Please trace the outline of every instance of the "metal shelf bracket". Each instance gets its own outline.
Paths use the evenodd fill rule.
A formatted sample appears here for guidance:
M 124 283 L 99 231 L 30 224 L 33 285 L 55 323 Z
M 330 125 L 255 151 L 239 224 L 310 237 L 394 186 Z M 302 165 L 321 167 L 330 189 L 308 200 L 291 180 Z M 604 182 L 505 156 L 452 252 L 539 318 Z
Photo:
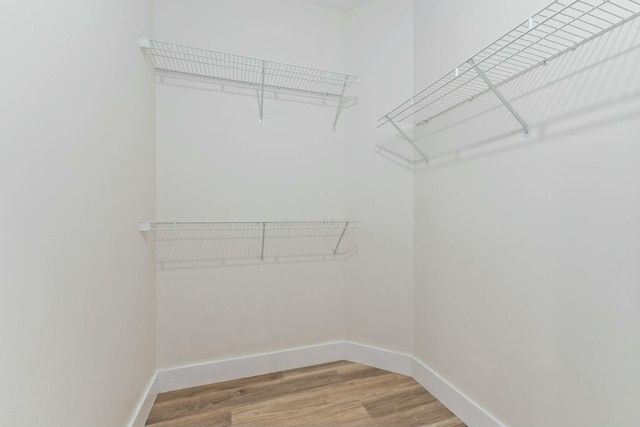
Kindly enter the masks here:
M 259 123 L 262 124 L 264 123 L 263 118 L 264 106 L 265 72 L 265 63 L 266 62 L 262 61 L 262 65 L 261 82 L 259 96 Z
M 262 238 L 261 249 L 261 253 L 260 257 L 261 261 L 264 261 L 264 252 L 265 244 L 266 226 L 266 222 L 263 222 L 262 225 Z
M 524 133 L 527 136 L 530 132 L 529 126 L 526 122 L 492 82 L 489 79 L 475 63 L 473 59 L 468 60 L 469 64 L 477 73 L 486 84 L 489 88 L 498 98 L 505 106 L 514 117 L 521 125 L 523 127 Z
M 428 157 L 426 155 L 415 143 L 396 123 L 394 120 L 387 116 L 385 117 L 400 134 L 422 157 L 426 163 L 429 163 Z
M 343 229 L 341 233 L 335 248 L 333 252 L 333 255 L 336 255 L 338 251 L 340 245 L 349 226 L 349 221 L 346 221 Z
M 339 97 L 337 109 L 335 117 L 333 124 L 333 131 L 335 131 L 338 120 L 342 111 L 343 104 L 344 98 L 344 94 L 348 86 L 348 80 L 345 76 L 345 80 Z

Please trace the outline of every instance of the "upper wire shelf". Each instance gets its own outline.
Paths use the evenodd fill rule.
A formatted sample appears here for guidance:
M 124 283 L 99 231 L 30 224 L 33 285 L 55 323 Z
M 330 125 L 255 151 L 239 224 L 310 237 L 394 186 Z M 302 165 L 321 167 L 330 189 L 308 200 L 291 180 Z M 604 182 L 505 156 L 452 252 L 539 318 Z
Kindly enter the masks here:
M 355 76 L 272 61 L 199 48 L 140 37 L 140 47 L 146 51 L 157 72 L 202 78 L 217 82 L 224 82 L 253 88 L 259 91 L 260 111 L 260 121 L 262 121 L 264 90 L 285 91 L 339 99 L 339 104 L 335 122 L 339 115 L 346 90 L 359 82 L 359 78 Z
M 522 23 L 478 53 L 379 119 L 379 127 L 389 122 L 393 124 L 411 119 L 414 124 L 422 124 L 490 91 L 495 93 L 520 123 L 527 134 L 529 129 L 525 119 L 521 117 L 501 95 L 497 89 L 502 85 L 527 73 L 625 23 L 640 15 L 640 2 L 635 0 L 579 0 L 575 1 L 559 0 L 554 2 Z
M 196 266 L 212 266 L 301 261 L 313 261 L 343 259 L 355 253 L 357 248 L 350 231 L 361 226 L 359 221 L 335 220 L 315 221 L 144 221 L 140 221 L 140 231 L 150 234 L 155 252 L 156 261 L 161 268 Z

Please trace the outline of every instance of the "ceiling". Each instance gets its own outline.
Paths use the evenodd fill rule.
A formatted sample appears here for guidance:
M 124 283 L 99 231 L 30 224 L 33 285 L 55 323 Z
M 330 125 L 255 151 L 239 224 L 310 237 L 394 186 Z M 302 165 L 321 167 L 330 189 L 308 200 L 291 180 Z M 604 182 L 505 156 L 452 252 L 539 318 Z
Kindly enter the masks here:
M 356 8 L 368 3 L 375 1 L 376 0 L 302 0 L 304 1 L 331 9 L 345 12 Z

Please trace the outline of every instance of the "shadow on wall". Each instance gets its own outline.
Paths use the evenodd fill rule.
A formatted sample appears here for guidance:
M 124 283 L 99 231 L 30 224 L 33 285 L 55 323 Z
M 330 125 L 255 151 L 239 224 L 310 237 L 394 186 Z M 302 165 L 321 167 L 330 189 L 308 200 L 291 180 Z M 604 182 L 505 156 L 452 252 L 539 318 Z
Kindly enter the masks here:
M 375 148 L 378 154 L 410 170 L 423 171 L 513 150 L 521 149 L 567 135 L 583 133 L 596 128 L 637 118 L 640 113 L 640 79 L 637 71 L 640 66 L 640 19 L 635 19 L 551 61 L 546 65 L 535 68 L 522 76 L 499 86 L 499 90 L 530 126 L 530 134 L 526 137 L 521 126 L 493 93 L 488 92 L 444 114 L 413 128 L 413 140 L 429 158 L 429 165 L 403 140 L 397 137 L 383 141 Z

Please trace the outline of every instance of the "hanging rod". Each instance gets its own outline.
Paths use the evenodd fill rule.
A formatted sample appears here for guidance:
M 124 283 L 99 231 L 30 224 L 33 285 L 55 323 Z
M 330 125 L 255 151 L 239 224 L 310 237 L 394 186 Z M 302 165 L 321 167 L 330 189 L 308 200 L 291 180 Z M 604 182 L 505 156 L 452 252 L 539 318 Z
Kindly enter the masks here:
M 559 0 L 554 2 L 534 15 L 439 79 L 388 113 L 378 120 L 378 127 L 390 122 L 400 122 L 410 120 L 414 125 L 424 123 L 490 91 L 494 91 L 523 127 L 524 133 L 529 132 L 525 121 L 506 100 L 497 91 L 498 87 L 569 52 L 586 43 L 640 16 L 640 2 L 636 0 L 579 0 L 575 1 Z
M 334 131 L 343 106 L 346 90 L 359 83 L 359 78 L 355 76 L 272 61 L 161 41 L 139 36 L 140 47 L 146 51 L 156 71 L 162 73 L 202 78 L 218 83 L 230 83 L 256 89 L 259 103 L 259 121 L 263 122 L 264 90 L 283 91 L 332 98 L 337 100 L 338 104 L 334 125 Z

